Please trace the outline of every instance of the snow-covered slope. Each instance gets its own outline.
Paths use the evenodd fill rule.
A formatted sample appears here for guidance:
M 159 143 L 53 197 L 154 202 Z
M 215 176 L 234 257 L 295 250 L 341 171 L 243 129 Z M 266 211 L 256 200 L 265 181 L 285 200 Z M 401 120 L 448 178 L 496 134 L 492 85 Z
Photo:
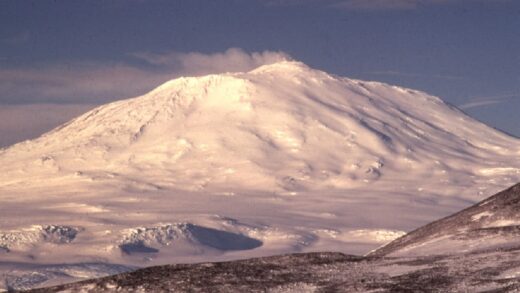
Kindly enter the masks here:
M 298 251 L 334 250 L 350 253 L 363 253 L 401 235 L 406 231 L 460 209 L 520 180 L 520 141 L 479 123 L 456 109 L 425 93 L 374 82 L 366 82 L 329 75 L 298 62 L 287 61 L 260 67 L 250 72 L 175 79 L 164 84 L 144 96 L 103 105 L 34 140 L 21 143 L 0 151 L 0 258 L 12 264 L 30 259 L 30 263 L 95 262 L 135 265 L 151 264 L 237 258 Z M 55 227 L 76 233 L 69 242 L 46 241 L 45 227 Z
M 518 250 L 520 246 L 520 183 L 471 207 L 443 219 L 436 221 L 418 229 L 370 253 L 371 256 L 424 256 L 469 253 L 488 251 L 495 251 L 501 249 L 513 249 Z

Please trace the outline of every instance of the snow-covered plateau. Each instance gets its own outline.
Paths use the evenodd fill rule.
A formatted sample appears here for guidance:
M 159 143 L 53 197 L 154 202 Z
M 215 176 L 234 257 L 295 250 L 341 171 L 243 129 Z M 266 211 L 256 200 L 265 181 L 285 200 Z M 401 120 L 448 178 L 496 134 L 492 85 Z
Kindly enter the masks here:
M 6 288 L 38 287 L 160 264 L 228 260 L 296 252 L 335 251 L 352 254 L 364 254 L 420 226 L 471 205 L 520 180 L 520 140 L 486 126 L 439 99 L 422 92 L 375 82 L 359 81 L 331 75 L 294 61 L 285 61 L 260 67 L 250 72 L 181 78 L 170 81 L 142 96 L 101 106 L 37 138 L 0 150 L 0 275 Z M 487 218 L 488 214 L 475 214 L 473 219 Z

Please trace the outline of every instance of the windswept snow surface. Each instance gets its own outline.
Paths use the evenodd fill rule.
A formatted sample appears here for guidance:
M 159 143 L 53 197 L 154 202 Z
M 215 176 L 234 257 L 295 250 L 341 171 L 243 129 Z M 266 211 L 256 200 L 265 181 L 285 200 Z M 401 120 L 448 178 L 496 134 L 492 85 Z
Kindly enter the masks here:
M 298 62 L 286 61 L 260 67 L 250 72 L 175 79 L 162 85 L 146 95 L 101 106 L 32 141 L 27 141 L 0 151 L 0 274 L 12 279 L 10 268 L 28 264 L 47 265 L 89 263 L 104 263 L 138 266 L 180 262 L 213 261 L 303 251 L 336 251 L 359 254 L 367 252 L 414 228 L 463 208 L 520 180 L 520 140 L 508 136 L 472 119 L 439 99 L 421 92 L 380 83 L 360 81 L 329 75 Z M 47 241 L 45 227 L 72 229 L 51 234 L 74 233 L 67 241 Z M 35 285 L 45 285 L 53 280 L 43 279 Z
M 459 254 L 463 253 L 470 254 L 488 251 L 509 250 L 520 250 L 520 183 L 519 183 L 468 208 L 447 217 L 428 224 L 413 231 L 370 253 L 370 256 L 408 257 Z

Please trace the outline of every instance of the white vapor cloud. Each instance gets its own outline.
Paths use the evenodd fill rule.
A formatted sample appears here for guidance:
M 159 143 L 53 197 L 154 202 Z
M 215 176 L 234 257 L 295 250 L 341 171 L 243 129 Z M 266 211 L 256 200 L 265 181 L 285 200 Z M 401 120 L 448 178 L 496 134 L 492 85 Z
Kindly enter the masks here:
M 520 97 L 520 94 L 510 94 L 506 95 L 501 95 L 486 97 L 482 97 L 458 106 L 458 108 L 465 110 L 468 109 L 481 107 L 493 105 L 503 103 L 508 101 L 514 98 L 516 98 Z
M 232 72 L 249 71 L 262 65 L 270 64 L 290 59 L 286 53 L 269 51 L 248 53 L 238 48 L 230 48 L 224 52 L 211 54 L 193 53 L 185 53 L 173 52 L 160 54 L 144 53 L 135 53 L 130 55 L 136 58 L 141 59 L 151 64 L 165 66 L 170 66 L 176 68 L 180 71 L 191 74 L 203 74 L 225 72 Z
M 248 53 L 238 48 L 231 48 L 224 52 L 211 54 L 169 52 L 161 54 L 143 52 L 131 54 L 134 61 L 146 62 L 146 66 L 135 65 L 136 62 L 116 63 L 91 62 L 65 62 L 41 65 L 33 68 L 0 68 L 0 147 L 37 136 L 50 129 L 91 108 L 95 105 L 123 98 L 138 96 L 169 80 L 182 76 L 191 76 L 227 72 L 248 71 L 262 65 L 276 62 L 290 58 L 286 53 L 269 51 Z

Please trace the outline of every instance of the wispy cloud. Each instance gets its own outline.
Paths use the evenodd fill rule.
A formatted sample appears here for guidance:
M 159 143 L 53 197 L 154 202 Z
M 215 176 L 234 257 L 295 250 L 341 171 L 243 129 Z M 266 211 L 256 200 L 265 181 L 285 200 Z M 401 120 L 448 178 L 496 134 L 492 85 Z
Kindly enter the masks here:
M 221 53 L 210 54 L 169 52 L 161 54 L 141 52 L 130 54 L 135 58 L 147 63 L 148 66 L 131 65 L 136 62 L 119 63 L 91 62 L 65 62 L 41 65 L 33 68 L 0 68 L 0 104 L 25 103 L 101 103 L 117 99 L 134 96 L 145 93 L 165 81 L 181 76 L 190 75 L 200 75 L 223 72 L 248 71 L 261 65 L 275 62 L 289 58 L 286 53 L 269 51 L 248 53 L 240 49 L 233 48 Z
M 426 7 L 436 5 L 442 5 L 465 2 L 496 2 L 500 1 L 505 2 L 509 0 L 258 0 L 263 2 L 269 6 L 292 6 L 301 5 L 318 4 L 323 6 L 355 11 L 368 11 L 409 10 L 413 10 L 422 7 Z
M 514 0 L 339 0 L 331 6 L 338 8 L 342 8 L 348 10 L 374 11 L 395 10 L 413 10 L 424 7 L 429 7 L 443 5 L 462 4 L 471 4 L 473 3 L 499 5 L 512 3 Z
M 405 10 L 413 9 L 417 7 L 419 3 L 419 0 L 350 0 L 346 1 L 342 1 L 334 4 L 335 7 L 351 10 Z
M 508 94 L 504 95 L 500 95 L 476 98 L 466 103 L 460 105 L 457 107 L 464 110 L 468 109 L 481 107 L 493 105 L 507 102 L 513 99 L 520 98 L 520 94 Z
M 31 33 L 28 31 L 23 31 L 16 34 L 3 39 L 2 38 L 2 43 L 8 44 L 11 45 L 17 45 L 25 43 L 29 41 L 31 37 Z
M 436 74 L 425 74 L 415 73 L 396 71 L 391 70 L 388 70 L 384 71 L 373 71 L 368 73 L 376 75 L 393 76 L 409 77 L 432 78 L 438 79 L 455 80 L 462 80 L 466 79 L 465 77 L 452 75 Z
M 341 0 L 255 0 L 267 6 L 289 6 L 306 5 L 315 3 L 319 3 L 327 5 L 327 4 L 334 3 Z
M 45 65 L 34 68 L 0 69 L 0 103 L 43 103 L 47 102 L 64 103 L 98 103 L 109 100 L 137 94 L 163 79 L 167 78 L 165 74 L 151 72 L 124 64 L 107 64 L 95 62 L 71 62 Z

